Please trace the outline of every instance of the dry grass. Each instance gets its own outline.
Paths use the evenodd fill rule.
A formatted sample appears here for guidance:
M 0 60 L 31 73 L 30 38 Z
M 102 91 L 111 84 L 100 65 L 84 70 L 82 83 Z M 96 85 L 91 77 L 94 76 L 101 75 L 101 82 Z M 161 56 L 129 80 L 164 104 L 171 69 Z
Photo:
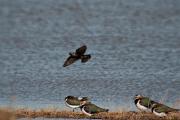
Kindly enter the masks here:
M 133 112 L 118 112 L 100 113 L 93 116 L 89 117 L 80 112 L 78 112 L 62 111 L 55 109 L 42 109 L 38 110 L 24 109 L 18 109 L 13 112 L 9 109 L 0 109 L 0 120 L 15 120 L 15 116 L 17 118 L 35 118 L 39 117 L 52 118 L 72 118 L 76 119 L 81 118 L 101 119 L 108 120 L 180 120 L 180 113 L 174 113 L 169 115 L 168 117 L 164 118 L 160 118 L 156 116 L 151 113 Z

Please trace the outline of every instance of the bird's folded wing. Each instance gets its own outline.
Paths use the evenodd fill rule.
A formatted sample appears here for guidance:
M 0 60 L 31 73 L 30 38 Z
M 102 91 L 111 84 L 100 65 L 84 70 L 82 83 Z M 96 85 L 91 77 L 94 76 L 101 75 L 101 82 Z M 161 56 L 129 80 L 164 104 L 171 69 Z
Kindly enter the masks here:
M 96 106 L 95 106 L 91 104 L 92 105 L 88 105 L 84 107 L 85 111 L 86 111 L 91 114 L 98 112 L 97 111 L 97 110 Z
M 107 110 L 105 109 L 104 109 L 93 104 L 89 105 L 91 106 L 88 106 L 91 113 L 93 114 L 94 113 L 105 112 Z
M 150 99 L 149 98 L 145 98 L 141 100 L 140 103 L 142 105 L 149 108 L 151 105 L 152 104 Z
M 67 103 L 71 105 L 80 105 L 80 101 L 76 99 L 74 100 L 67 100 Z
M 158 112 L 173 112 L 174 110 L 174 109 L 169 107 L 165 105 L 162 105 L 156 108 L 157 113 Z

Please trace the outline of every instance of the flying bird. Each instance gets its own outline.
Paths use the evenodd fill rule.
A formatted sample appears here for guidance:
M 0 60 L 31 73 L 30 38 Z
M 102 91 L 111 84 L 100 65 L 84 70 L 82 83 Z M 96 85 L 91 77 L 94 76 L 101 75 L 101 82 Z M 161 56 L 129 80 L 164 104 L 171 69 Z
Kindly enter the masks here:
M 70 53 L 69 52 L 69 56 L 64 63 L 63 66 L 64 67 L 71 65 L 71 64 L 80 59 L 81 59 L 81 62 L 84 63 L 88 61 L 91 57 L 91 55 L 89 54 L 85 55 L 85 54 L 87 47 L 88 46 L 84 45 L 79 48 L 75 50 L 77 51 Z

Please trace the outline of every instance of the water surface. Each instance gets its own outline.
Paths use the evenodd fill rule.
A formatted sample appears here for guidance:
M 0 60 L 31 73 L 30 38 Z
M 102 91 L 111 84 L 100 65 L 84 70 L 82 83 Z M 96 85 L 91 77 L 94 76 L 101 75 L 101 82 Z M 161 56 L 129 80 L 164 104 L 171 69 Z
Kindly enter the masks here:
M 63 109 L 67 109 L 64 104 L 64 97 L 68 95 L 83 96 L 89 96 L 94 103 L 112 110 L 119 110 L 123 108 L 130 110 L 135 109 L 132 97 L 136 94 L 142 94 L 150 97 L 155 100 L 164 102 L 171 106 L 180 98 L 180 12 L 180 0 L 135 0 L 123 0 L 119 1 L 115 0 L 107 1 L 109 0 L 76 0 L 78 1 L 70 0 L 65 1 L 57 0 L 45 0 L 43 1 L 29 0 L 24 1 L 20 0 L 13 1 L 9 0 L 0 0 L 0 58 L 0 106 L 12 105 L 19 107 L 41 108 L 48 107 L 55 107 Z M 69 52 L 74 50 L 85 43 L 88 47 L 87 53 L 92 53 L 92 59 L 84 65 L 79 61 L 69 67 L 63 68 L 62 66 Z

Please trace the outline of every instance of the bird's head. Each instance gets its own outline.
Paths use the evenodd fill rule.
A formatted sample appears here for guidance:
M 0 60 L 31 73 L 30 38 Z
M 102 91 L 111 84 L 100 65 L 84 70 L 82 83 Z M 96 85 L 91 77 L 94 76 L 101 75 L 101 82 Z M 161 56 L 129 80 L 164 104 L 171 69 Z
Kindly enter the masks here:
M 150 108 L 152 113 L 153 111 L 157 106 L 158 108 L 158 104 L 157 103 L 153 103 Z
M 80 101 L 80 106 L 82 106 L 90 102 L 89 101 L 87 98 L 82 98 Z
M 64 98 L 66 99 L 65 100 L 69 99 L 73 99 L 75 97 L 73 96 L 68 96 Z
M 89 98 L 87 97 L 82 97 L 82 99 L 80 100 L 85 101 L 89 101 Z
M 134 99 L 137 100 L 141 99 L 142 97 L 143 99 L 143 96 L 138 94 L 136 95 L 135 95 Z
M 150 109 L 155 108 L 159 105 L 157 103 L 153 103 L 151 107 L 152 108 Z

